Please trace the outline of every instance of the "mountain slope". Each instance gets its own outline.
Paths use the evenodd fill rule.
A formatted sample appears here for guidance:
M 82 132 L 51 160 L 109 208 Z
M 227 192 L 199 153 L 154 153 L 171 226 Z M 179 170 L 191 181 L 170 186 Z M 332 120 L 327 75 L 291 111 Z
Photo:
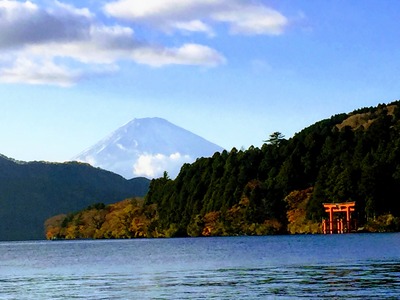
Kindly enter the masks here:
M 164 177 L 152 180 L 144 204 L 133 201 L 121 202 L 102 210 L 81 212 L 64 221 L 52 219 L 47 223 L 51 225 L 50 236 L 65 238 L 66 229 L 74 226 L 76 218 L 84 218 L 85 214 L 103 216 L 103 224 L 95 224 L 103 229 L 96 232 L 97 236 L 106 238 L 137 237 L 241 235 L 258 235 L 278 233 L 321 233 L 321 220 L 327 216 L 322 203 L 356 201 L 356 207 L 353 215 L 364 230 L 375 232 L 400 231 L 400 201 L 395 195 L 400 195 L 400 100 L 386 105 L 360 109 L 347 114 L 343 113 L 318 122 L 304 129 L 288 140 L 275 133 L 271 135 L 271 139 L 260 148 L 252 147 L 245 151 L 234 149 L 215 153 L 212 157 L 199 159 L 191 164 L 185 164 L 175 180 Z M 80 232 L 74 232 L 76 237 L 87 237 L 91 224 L 85 224 Z M 110 213 L 110 219 L 104 216 Z M 110 233 L 110 222 L 113 226 Z
M 223 151 L 221 147 L 210 142 L 201 137 L 171 123 L 161 118 L 145 118 L 141 119 L 134 119 L 91 147 L 72 159 L 79 161 L 88 163 L 94 166 L 114 172 L 128 178 L 143 176 L 150 178 L 161 177 L 164 171 L 167 171 L 171 177 L 175 177 L 178 173 L 181 166 L 185 163 L 192 162 L 197 158 L 210 156 L 219 151 Z
M 19 240 L 40 239 L 44 238 L 43 222 L 52 215 L 80 210 L 92 204 L 100 202 L 111 203 L 133 196 L 144 196 L 148 190 L 149 180 L 144 178 L 138 178 L 127 180 L 120 176 L 104 170 L 94 168 L 87 164 L 73 162 L 69 163 L 19 162 L 0 155 L 0 240 Z
M 400 100 L 387 105 L 383 104 L 374 107 L 360 109 L 348 114 L 344 113 L 318 122 L 306 128 L 288 140 L 282 139 L 264 144 L 260 149 L 252 147 L 244 152 L 233 149 L 229 152 L 216 153 L 213 157 L 199 160 L 190 165 L 185 165 L 175 180 L 161 178 L 152 181 L 146 199 L 145 205 L 157 205 L 159 211 L 158 232 L 166 232 L 170 235 L 213 235 L 260 234 L 271 232 L 287 232 L 289 227 L 296 227 L 297 232 L 307 233 L 316 232 L 321 229 L 321 219 L 327 216 L 322 203 L 356 201 L 355 215 L 359 225 L 372 231 L 391 231 L 400 230 L 400 201 L 395 195 L 400 195 Z M 297 226 L 288 226 L 292 221 Z

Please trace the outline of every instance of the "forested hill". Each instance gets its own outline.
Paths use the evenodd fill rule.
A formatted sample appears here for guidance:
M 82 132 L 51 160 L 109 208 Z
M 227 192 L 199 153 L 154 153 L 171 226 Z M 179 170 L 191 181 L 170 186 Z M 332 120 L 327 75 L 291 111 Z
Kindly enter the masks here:
M 344 113 L 316 123 L 287 139 L 278 132 L 271 134 L 261 148 L 251 147 L 245 151 L 234 149 L 215 154 L 210 158 L 201 158 L 190 164 L 185 164 L 175 180 L 171 180 L 166 172 L 162 178 L 152 180 L 144 203 L 139 205 L 136 199 L 118 204 L 119 210 L 112 206 L 89 212 L 102 220 L 93 231 L 98 233 L 97 237 L 174 236 L 193 236 L 290 233 L 315 233 L 321 231 L 321 220 L 325 213 L 322 204 L 328 202 L 356 201 L 356 212 L 359 224 L 372 231 L 392 231 L 400 229 L 400 201 L 396 195 L 400 195 L 400 100 L 386 105 L 360 109 L 348 114 Z M 66 237 L 65 233 L 84 218 L 83 214 L 71 215 L 66 219 L 48 223 L 52 233 L 50 237 Z M 101 223 L 113 216 L 125 220 L 124 224 L 114 224 L 112 228 L 118 228 L 118 235 L 113 235 L 108 223 L 105 236 L 97 229 L 102 227 Z
M 122 200 L 127 197 L 142 196 L 148 192 L 149 180 L 144 178 L 138 178 L 127 180 L 120 176 L 110 172 L 95 168 L 89 165 L 75 162 L 63 163 L 31 162 L 22 162 L 13 160 L 0 154 L 0 240 L 17 240 L 44 239 L 43 223 L 46 219 L 56 214 L 80 210 L 95 202 L 111 203 Z
M 157 204 L 159 212 L 159 228 L 172 230 L 176 235 L 277 233 L 290 231 L 299 232 L 316 231 L 324 214 L 322 203 L 330 202 L 355 201 L 360 225 L 384 215 L 390 228 L 398 228 L 397 218 L 400 214 L 400 200 L 396 195 L 400 195 L 400 100 L 386 105 L 360 109 L 348 114 L 343 113 L 321 121 L 303 130 L 286 141 L 278 132 L 271 135 L 269 139 L 261 148 L 250 147 L 247 151 L 239 151 L 234 148 L 228 152 L 217 153 L 211 158 L 203 158 L 190 165 L 184 165 L 176 179 L 161 178 L 152 181 L 146 200 L 147 204 Z

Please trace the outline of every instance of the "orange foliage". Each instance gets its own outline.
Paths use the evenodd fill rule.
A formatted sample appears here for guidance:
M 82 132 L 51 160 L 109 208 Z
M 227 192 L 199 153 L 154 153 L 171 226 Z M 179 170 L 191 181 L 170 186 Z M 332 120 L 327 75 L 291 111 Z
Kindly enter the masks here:
M 158 217 L 155 205 L 144 206 L 142 199 L 134 199 L 127 199 L 100 209 L 95 208 L 82 211 L 72 216 L 60 216 L 54 217 L 46 221 L 46 236 L 48 239 L 61 238 L 69 239 L 86 238 L 122 238 L 145 237 L 158 236 L 156 225 Z
M 204 215 L 203 219 L 204 223 L 204 227 L 202 233 L 203 236 L 209 236 L 220 235 L 221 233 L 220 228 L 221 230 L 220 217 L 220 212 L 214 211 L 213 211 Z
M 46 238 L 49 239 L 53 239 L 57 238 L 60 233 L 61 225 L 64 220 L 66 216 L 67 215 L 62 214 L 61 215 L 57 215 L 47 220 L 46 219 L 45 226 Z
M 307 205 L 310 199 L 313 189 L 311 186 L 310 188 L 303 190 L 297 190 L 290 193 L 285 199 L 288 205 L 287 216 L 289 224 L 288 225 L 288 231 L 293 234 L 300 233 L 320 233 L 321 227 L 319 223 L 312 222 L 306 218 L 306 211 Z

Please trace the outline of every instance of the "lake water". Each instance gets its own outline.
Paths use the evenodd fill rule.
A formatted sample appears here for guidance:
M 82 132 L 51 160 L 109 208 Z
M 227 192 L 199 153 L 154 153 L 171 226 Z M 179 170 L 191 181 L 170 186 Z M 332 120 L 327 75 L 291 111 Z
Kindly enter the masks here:
M 0 299 L 207 299 L 343 299 L 400 299 L 400 233 L 390 234 L 305 235 L 250 237 L 120 240 L 76 241 L 0 242 Z

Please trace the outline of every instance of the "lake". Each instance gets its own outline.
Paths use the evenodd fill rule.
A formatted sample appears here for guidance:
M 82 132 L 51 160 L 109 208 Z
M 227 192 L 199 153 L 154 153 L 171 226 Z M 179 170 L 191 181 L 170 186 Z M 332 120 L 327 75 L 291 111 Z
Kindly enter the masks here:
M 114 240 L 0 242 L 0 299 L 208 299 L 349 299 L 400 299 L 400 233 L 388 234 L 303 235 L 244 237 Z

